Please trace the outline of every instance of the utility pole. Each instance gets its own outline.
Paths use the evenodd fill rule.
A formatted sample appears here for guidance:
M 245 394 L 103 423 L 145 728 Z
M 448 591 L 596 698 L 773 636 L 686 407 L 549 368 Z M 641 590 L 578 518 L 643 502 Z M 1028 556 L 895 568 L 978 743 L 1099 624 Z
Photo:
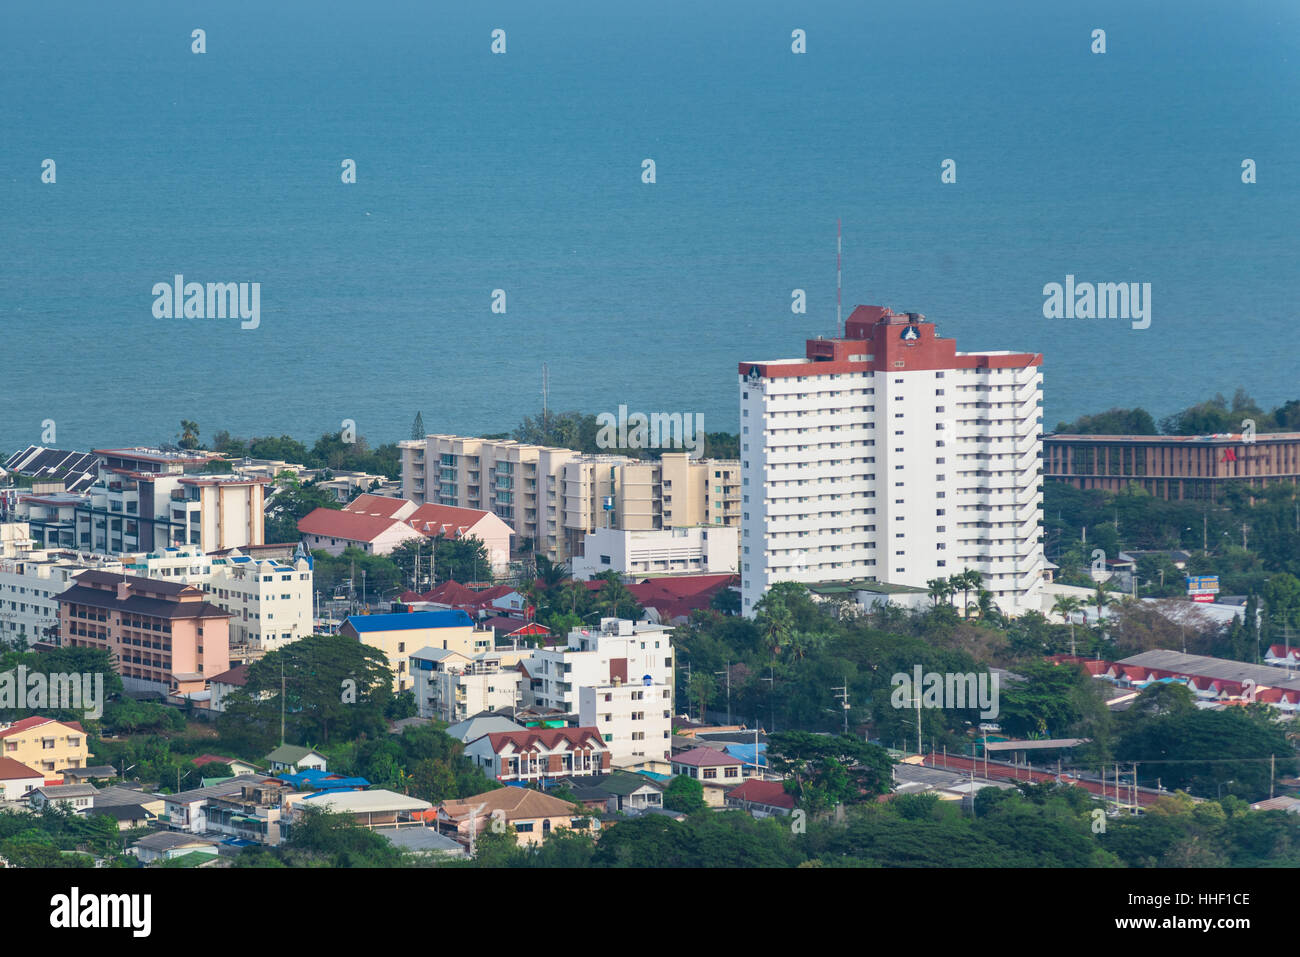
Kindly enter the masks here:
M 285 745 L 285 679 L 283 657 L 281 657 L 281 730 L 281 746 Z
M 844 727 L 843 732 L 847 737 L 848 731 L 848 719 L 850 706 L 847 682 L 847 677 L 845 677 L 845 685 L 832 687 L 832 692 L 837 692 L 834 697 L 841 702 L 844 720 Z
M 770 674 L 768 678 L 760 678 L 759 681 L 767 681 L 769 685 L 770 726 L 767 733 L 771 733 L 775 730 L 774 709 L 774 669 L 770 666 L 769 670 Z
M 476 821 L 478 815 L 486 805 L 486 801 L 473 808 L 470 815 L 470 830 L 469 853 L 470 857 L 473 858 L 476 850 Z
M 727 719 L 727 724 L 730 725 L 732 721 L 731 704 L 730 693 L 731 695 L 731 674 L 730 670 L 731 666 L 729 661 L 728 661 L 724 672 L 715 672 L 715 675 L 721 675 L 725 674 L 726 680 Z
M 1206 510 L 1203 514 L 1203 552 L 1208 553 L 1208 513 Z

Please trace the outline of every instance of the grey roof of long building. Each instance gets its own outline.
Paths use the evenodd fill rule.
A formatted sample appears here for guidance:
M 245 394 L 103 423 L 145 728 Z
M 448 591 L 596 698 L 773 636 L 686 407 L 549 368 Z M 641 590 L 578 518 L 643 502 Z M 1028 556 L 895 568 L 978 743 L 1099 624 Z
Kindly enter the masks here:
M 1260 665 L 1199 655 L 1187 654 L 1170 650 L 1151 650 L 1120 660 L 1117 664 L 1171 671 L 1181 674 L 1240 682 L 1250 679 L 1258 686 L 1272 687 L 1300 691 L 1300 673 L 1288 673 L 1285 669 L 1267 665 Z

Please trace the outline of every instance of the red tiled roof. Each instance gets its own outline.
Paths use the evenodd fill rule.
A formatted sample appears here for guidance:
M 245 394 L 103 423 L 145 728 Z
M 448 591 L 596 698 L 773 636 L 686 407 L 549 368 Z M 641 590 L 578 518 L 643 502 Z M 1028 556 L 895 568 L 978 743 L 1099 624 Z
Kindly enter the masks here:
M 547 750 L 553 750 L 563 741 L 575 747 L 582 746 L 594 741 L 607 751 L 598 728 L 592 726 L 565 728 L 539 728 L 510 732 L 491 733 L 487 735 L 493 752 L 499 753 L 506 744 L 513 744 L 517 750 L 530 750 L 539 744 Z
M 491 627 L 502 633 L 503 637 L 517 634 L 545 636 L 551 634 L 545 627 L 539 624 L 521 619 L 502 616 L 497 616 L 485 620 L 482 624 L 487 627 Z
M 726 798 L 741 800 L 751 803 L 788 809 L 793 809 L 795 804 L 794 796 L 785 791 L 782 781 L 749 780 L 726 793 Z
M 13 723 L 10 727 L 0 731 L 0 738 L 8 737 L 21 732 L 41 726 L 47 723 L 56 723 L 73 729 L 80 733 L 85 734 L 84 730 L 78 722 L 72 721 L 61 721 L 39 716 L 33 716 Z
M 222 673 L 212 676 L 208 679 L 210 683 L 220 683 L 235 686 L 242 686 L 246 684 L 248 673 L 248 664 L 240 664 Z
M 723 752 L 707 747 L 700 747 L 676 755 L 672 755 L 670 759 L 671 763 L 697 767 L 711 767 L 744 764 L 741 760 Z
M 221 763 L 230 764 L 233 762 L 247 764 L 248 762 L 239 761 L 239 759 L 212 754 L 205 754 L 193 759 L 191 763 L 198 767 L 202 767 L 208 764 L 215 763 Z
M 42 772 L 33 769 L 11 758 L 5 757 L 0 757 L 0 780 L 7 780 L 39 778 L 43 780 Z
M 422 534 L 433 536 L 445 536 L 451 538 L 458 538 L 492 513 L 487 511 L 429 503 L 421 506 L 403 521 Z
M 394 519 L 397 512 L 410 503 L 405 499 L 393 498 L 363 493 L 343 507 L 343 511 L 353 513 Z
M 410 602 L 429 602 L 467 610 L 479 610 L 487 607 L 495 600 L 517 590 L 511 585 L 499 585 L 476 591 L 452 580 L 448 580 L 430 591 L 420 595 L 408 592 L 403 595 L 403 600 Z
M 472 604 L 476 601 L 478 593 L 455 581 L 448 580 L 420 597 L 422 601 L 432 602 L 457 606 L 463 604 Z
M 394 526 L 405 524 L 394 519 L 320 507 L 298 520 L 298 528 L 301 533 L 370 543 Z
M 731 574 L 717 574 L 653 579 L 627 586 L 629 591 L 642 606 L 655 608 L 659 613 L 661 620 L 670 621 L 678 617 L 688 617 L 692 611 L 708 609 L 715 595 L 723 589 L 739 583 L 739 577 Z

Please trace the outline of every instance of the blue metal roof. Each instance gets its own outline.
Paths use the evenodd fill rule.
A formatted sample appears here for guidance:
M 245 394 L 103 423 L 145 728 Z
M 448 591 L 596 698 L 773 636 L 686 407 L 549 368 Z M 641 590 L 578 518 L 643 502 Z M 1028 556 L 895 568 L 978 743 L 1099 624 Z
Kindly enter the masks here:
M 350 616 L 344 624 L 350 624 L 358 632 L 409 630 L 431 628 L 458 627 L 473 626 L 473 619 L 463 610 L 422 611 L 421 612 Z

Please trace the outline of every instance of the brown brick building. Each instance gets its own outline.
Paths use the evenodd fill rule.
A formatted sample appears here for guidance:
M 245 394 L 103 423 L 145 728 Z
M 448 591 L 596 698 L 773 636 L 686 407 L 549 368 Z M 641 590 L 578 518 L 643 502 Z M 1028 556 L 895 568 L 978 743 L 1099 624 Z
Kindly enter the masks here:
M 1300 432 L 1257 434 L 1249 442 L 1239 433 L 1198 436 L 1155 436 L 1050 434 L 1043 437 L 1043 473 L 1046 480 L 1063 481 L 1078 488 L 1120 491 L 1134 482 L 1161 499 L 1216 501 L 1228 485 L 1239 485 L 1256 488 L 1279 482 L 1300 483 Z

